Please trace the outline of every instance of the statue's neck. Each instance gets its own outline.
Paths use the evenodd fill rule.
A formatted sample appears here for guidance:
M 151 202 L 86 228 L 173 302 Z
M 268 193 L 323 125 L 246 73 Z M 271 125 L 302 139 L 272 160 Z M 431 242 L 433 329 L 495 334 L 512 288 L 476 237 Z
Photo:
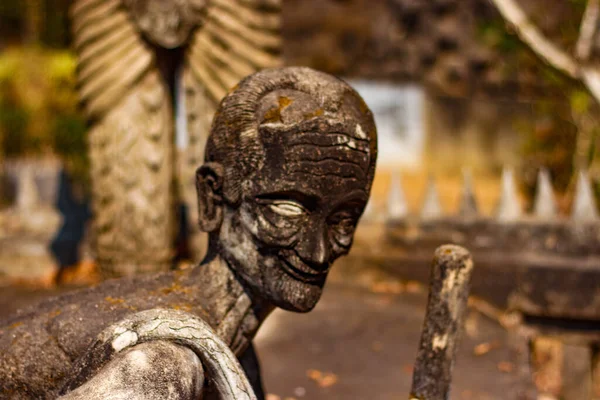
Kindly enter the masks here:
M 263 305 L 246 292 L 241 282 L 222 258 L 217 256 L 211 260 L 194 268 L 190 275 L 197 292 L 201 295 L 201 308 L 200 313 L 208 313 L 208 317 L 219 336 L 238 354 L 245 349 L 254 336 L 260 325 L 274 307 Z

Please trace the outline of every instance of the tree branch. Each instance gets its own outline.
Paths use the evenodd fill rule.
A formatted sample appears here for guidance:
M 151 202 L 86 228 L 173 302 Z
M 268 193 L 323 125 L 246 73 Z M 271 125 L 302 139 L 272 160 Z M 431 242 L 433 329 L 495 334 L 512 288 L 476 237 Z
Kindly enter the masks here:
M 531 23 L 522 9 L 514 0 L 490 0 L 496 7 L 502 15 L 513 27 L 521 39 L 540 57 L 546 62 L 555 68 L 560 70 L 574 79 L 580 79 L 581 75 L 580 68 L 575 59 L 562 49 L 557 46 L 548 39 L 544 35 L 535 25 Z
M 596 100 L 600 103 L 600 72 L 597 68 L 589 67 L 584 67 L 582 70 L 582 80 L 585 85 L 590 92 Z
M 589 60 L 595 35 L 597 31 L 598 24 L 598 20 L 600 13 L 600 0 L 589 0 L 584 13 L 580 27 L 580 32 L 576 47 L 576 54 L 579 60 L 584 61 Z

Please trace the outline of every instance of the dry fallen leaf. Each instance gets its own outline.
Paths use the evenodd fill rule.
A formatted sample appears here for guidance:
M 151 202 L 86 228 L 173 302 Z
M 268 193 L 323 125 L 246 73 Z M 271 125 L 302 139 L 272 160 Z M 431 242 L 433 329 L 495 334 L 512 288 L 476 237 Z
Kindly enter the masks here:
M 509 373 L 513 371 L 514 369 L 514 364 L 510 362 L 504 361 L 503 362 L 499 362 L 497 365 L 498 370 L 505 373 Z
M 409 293 L 421 293 L 425 290 L 422 284 L 416 281 L 410 281 L 406 283 L 405 288 L 406 292 Z
M 318 386 L 322 388 L 326 388 L 334 385 L 337 383 L 338 379 L 337 375 L 333 373 L 327 372 L 325 373 L 315 369 L 307 370 L 307 377 L 312 380 L 315 381 Z
M 318 383 L 319 386 L 325 388 L 335 385 L 337 383 L 338 379 L 337 375 L 330 373 L 325 375 L 324 375 L 323 379 Z
M 317 381 L 321 379 L 323 374 L 321 371 L 314 369 L 309 369 L 306 374 L 308 378 L 312 380 Z
M 373 293 L 384 294 L 401 294 L 404 289 L 402 282 L 384 281 L 382 282 L 376 282 L 371 285 L 370 289 Z
M 496 341 L 492 342 L 486 342 L 479 344 L 475 346 L 473 351 L 475 356 L 480 356 L 486 354 L 493 349 L 494 349 L 500 346 L 500 343 Z

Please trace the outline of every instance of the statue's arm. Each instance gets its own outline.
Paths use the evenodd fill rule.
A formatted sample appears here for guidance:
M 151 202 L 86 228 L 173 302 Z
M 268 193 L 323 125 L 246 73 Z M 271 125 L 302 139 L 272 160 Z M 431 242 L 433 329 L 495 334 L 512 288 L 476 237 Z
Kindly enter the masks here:
M 193 351 L 185 347 L 165 341 L 153 341 L 137 345 L 118 354 L 95 375 L 84 384 L 60 398 L 64 400 L 72 400 L 122 399 L 131 400 L 144 399 L 148 400 L 161 399 L 194 399 L 200 397 L 204 380 L 204 372 L 200 360 Z

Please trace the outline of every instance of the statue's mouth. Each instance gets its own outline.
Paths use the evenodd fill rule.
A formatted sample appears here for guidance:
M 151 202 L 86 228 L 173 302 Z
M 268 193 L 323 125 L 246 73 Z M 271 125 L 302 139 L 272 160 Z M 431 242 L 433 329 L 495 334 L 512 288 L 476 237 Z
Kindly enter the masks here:
M 317 268 L 310 265 L 301 260 L 298 256 L 292 253 L 287 252 L 278 256 L 281 261 L 282 269 L 291 276 L 297 280 L 308 283 L 324 283 L 324 282 L 329 270 L 329 265 L 325 268 Z

